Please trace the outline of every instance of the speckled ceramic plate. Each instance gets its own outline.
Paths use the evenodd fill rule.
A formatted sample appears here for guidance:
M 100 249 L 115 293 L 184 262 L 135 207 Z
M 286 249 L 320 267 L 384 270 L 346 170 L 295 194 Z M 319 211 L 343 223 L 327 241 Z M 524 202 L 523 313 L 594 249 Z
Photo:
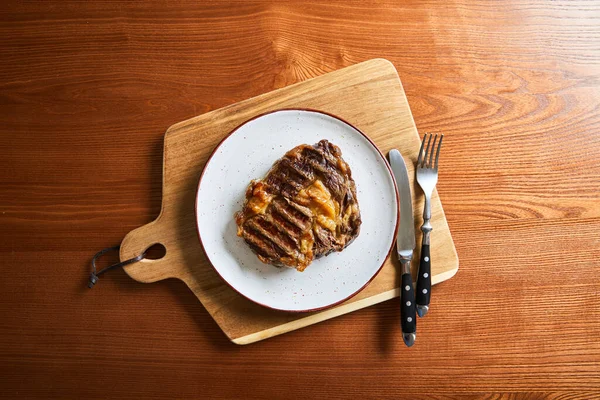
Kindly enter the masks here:
M 398 224 L 398 201 L 395 183 L 389 166 L 384 157 L 367 136 L 348 123 L 322 112 L 305 110 L 281 110 L 259 116 L 239 126 L 217 146 L 206 165 L 199 183 L 196 204 L 196 214 L 199 237 L 207 257 L 219 275 L 235 290 L 247 298 L 266 307 L 287 311 L 312 311 L 333 306 L 355 295 L 376 276 L 392 249 Z M 362 220 L 360 235 L 344 250 L 313 261 L 304 272 L 263 264 L 236 233 L 234 214 L 242 208 L 246 188 L 251 180 L 263 178 L 273 164 L 289 150 L 300 144 L 314 144 L 325 138 L 341 149 L 343 157 L 350 167 L 357 186 L 357 194 Z

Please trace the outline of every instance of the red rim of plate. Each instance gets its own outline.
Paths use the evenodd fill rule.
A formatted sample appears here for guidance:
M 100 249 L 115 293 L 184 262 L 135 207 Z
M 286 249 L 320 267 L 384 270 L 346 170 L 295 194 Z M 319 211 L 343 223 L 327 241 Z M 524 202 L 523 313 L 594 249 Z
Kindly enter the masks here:
M 390 166 L 386 158 L 372 140 L 364 133 L 352 124 L 341 118 L 328 112 L 307 108 L 283 108 L 259 114 L 245 121 L 236 127 L 220 141 L 211 153 L 202 171 L 197 188 L 195 200 L 195 207 L 196 229 L 201 247 L 208 261 L 215 271 L 224 282 L 237 293 L 247 299 L 268 309 L 293 313 L 301 313 L 318 311 L 330 308 L 340 304 L 352 298 L 366 288 L 379 273 L 392 252 L 399 227 L 400 216 L 399 209 L 399 198 L 398 189 Z M 200 230 L 198 223 L 198 199 L 201 182 L 207 167 L 220 146 L 240 128 L 250 122 L 266 115 L 275 113 L 282 111 L 306 111 L 326 115 L 342 122 L 351 127 L 362 135 L 373 147 L 377 152 L 383 161 L 391 178 L 395 191 L 397 214 L 394 231 L 393 239 L 386 257 L 381 265 L 369 280 L 355 292 L 349 296 L 343 299 L 328 305 L 311 309 L 301 310 L 291 310 L 276 308 L 259 302 L 248 297 L 239 291 L 219 273 L 218 269 L 214 265 L 207 252 L 202 241 Z

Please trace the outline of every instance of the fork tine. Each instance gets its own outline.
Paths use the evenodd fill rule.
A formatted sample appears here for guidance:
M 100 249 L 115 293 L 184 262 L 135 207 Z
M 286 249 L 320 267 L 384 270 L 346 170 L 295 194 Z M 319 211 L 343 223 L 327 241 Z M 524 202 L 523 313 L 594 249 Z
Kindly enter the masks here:
M 422 163 L 422 167 L 427 167 L 427 158 L 429 154 L 430 144 L 431 144 L 431 140 L 433 136 L 434 135 L 430 134 L 429 135 L 426 147 L 424 153 Z M 425 142 L 425 137 L 424 140 Z
M 417 168 L 419 168 L 422 159 L 424 146 L 426 137 L 427 137 L 427 133 L 425 133 L 421 146 L 419 151 L 417 163 L 416 164 Z
M 429 155 L 428 167 L 431 168 L 433 167 L 433 159 L 435 147 L 438 136 L 438 134 L 435 134 L 431 148 L 431 151 Z
M 442 142 L 444 135 L 442 134 L 438 143 L 438 145 L 435 158 L 435 165 L 434 167 L 437 171 L 438 165 L 438 161 L 441 147 L 442 143 Z

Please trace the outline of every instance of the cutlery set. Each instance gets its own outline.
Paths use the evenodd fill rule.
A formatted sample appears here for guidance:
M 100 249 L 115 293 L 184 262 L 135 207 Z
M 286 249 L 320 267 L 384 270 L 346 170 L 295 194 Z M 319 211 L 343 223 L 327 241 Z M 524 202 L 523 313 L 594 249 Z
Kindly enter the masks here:
M 416 338 L 416 313 L 420 317 L 424 317 L 429 311 L 431 282 L 430 235 L 432 230 L 431 219 L 431 197 L 438 178 L 438 162 L 443 136 L 425 134 L 420 148 L 416 166 L 416 179 L 424 194 L 425 200 L 421 230 L 423 234 L 422 238 L 419 267 L 417 275 L 416 294 L 411 273 L 411 263 L 416 242 L 415 235 L 411 192 L 407 169 L 399 150 L 394 149 L 389 152 L 390 163 L 398 188 L 400 199 L 400 225 L 396 242 L 398 258 L 401 264 L 401 324 L 404 343 L 409 347 L 413 345 Z

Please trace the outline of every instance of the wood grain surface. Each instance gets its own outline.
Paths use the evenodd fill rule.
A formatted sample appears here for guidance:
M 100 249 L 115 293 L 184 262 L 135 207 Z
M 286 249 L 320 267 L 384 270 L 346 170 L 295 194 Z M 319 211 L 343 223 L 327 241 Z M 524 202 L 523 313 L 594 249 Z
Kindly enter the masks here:
M 0 364 L 0 397 L 10 399 L 54 398 L 335 399 L 341 398 L 404 399 L 591 399 L 600 397 L 600 3 L 596 1 L 380 1 L 333 2 L 267 1 L 38 2 L 4 1 L 0 3 Z M 156 218 L 161 205 L 162 141 L 165 129 L 174 123 L 285 86 L 375 57 L 390 59 L 400 74 L 419 131 L 445 133 L 438 189 L 461 262 L 460 274 L 432 290 L 432 310 L 418 325 L 418 341 L 412 349 L 404 348 L 398 326 L 399 306 L 394 300 L 249 346 L 233 346 L 182 281 L 137 284 L 122 271 L 109 272 L 92 291 L 85 288 L 90 258 L 97 250 L 120 242 L 127 232 Z
M 359 293 L 336 307 L 318 312 L 304 313 L 280 312 L 252 303 L 229 287 L 211 266 L 200 245 L 195 212 L 198 183 L 205 164 L 218 144 L 238 127 L 251 119 L 272 111 L 291 108 L 320 110 L 348 121 L 372 140 L 385 155 L 394 147 L 399 150 L 408 164 L 415 228 L 420 243 L 422 236 L 418 229 L 423 223 L 424 196 L 417 187 L 414 171 L 421 143 L 408 103 L 396 70 L 389 61 L 380 58 L 367 61 L 234 104 L 173 125 L 166 131 L 164 143 L 162 207 L 157 219 L 128 233 L 121 244 L 120 259 L 124 261 L 142 254 L 152 245 L 158 243 L 165 247 L 165 256 L 159 259 L 143 260 L 125 267 L 125 273 L 139 282 L 150 283 L 171 278 L 181 279 L 192 290 L 229 339 L 238 344 L 249 344 L 335 317 L 397 297 L 400 293 L 401 267 L 396 257 L 389 257 L 376 277 Z M 434 262 L 431 273 L 432 284 L 436 284 L 455 276 L 459 265 L 457 254 L 438 194 L 434 191 L 431 202 L 431 223 L 435 228 L 435 245 L 430 253 Z M 421 249 L 416 249 L 412 264 L 413 274 L 416 279 Z

